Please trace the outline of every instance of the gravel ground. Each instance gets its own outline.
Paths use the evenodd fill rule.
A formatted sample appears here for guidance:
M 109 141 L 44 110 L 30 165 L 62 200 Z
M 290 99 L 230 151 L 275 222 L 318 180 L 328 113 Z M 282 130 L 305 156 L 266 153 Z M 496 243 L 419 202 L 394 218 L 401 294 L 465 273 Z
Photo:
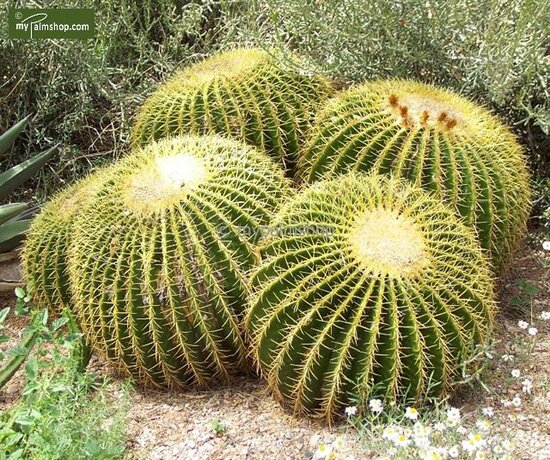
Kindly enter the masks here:
M 384 453 L 370 453 L 353 430 L 342 425 L 329 427 L 321 421 L 315 421 L 294 417 L 273 400 L 261 380 L 243 380 L 232 387 L 213 390 L 169 393 L 155 390 L 137 390 L 132 394 L 128 422 L 128 459 L 310 459 L 320 442 L 330 443 L 340 436 L 344 442 L 338 458 L 368 459 Z M 498 318 L 495 355 L 485 379 L 489 392 L 478 385 L 473 389 L 465 390 L 452 401 L 467 416 L 482 407 L 494 407 L 497 431 L 516 442 L 516 459 L 550 459 L 550 321 L 533 320 L 538 328 L 537 340 L 531 353 L 520 353 L 517 348 L 518 338 L 528 334 L 517 326 L 518 316 L 501 313 Z M 502 305 L 507 305 L 511 297 L 518 295 L 517 282 L 523 279 L 540 290 L 531 303 L 531 310 L 523 319 L 538 318 L 541 311 L 550 311 L 550 279 L 540 263 L 543 258 L 550 259 L 548 252 L 544 253 L 540 250 L 540 243 L 526 243 L 502 285 L 500 296 Z M 14 403 L 18 399 L 23 383 L 19 373 L 0 394 L 0 409 Z M 533 381 L 532 395 L 523 395 L 521 382 L 525 377 Z M 8 334 L 18 335 L 23 324 L 19 321 L 9 324 Z M 522 405 L 517 407 L 506 404 L 517 395 L 522 396 Z M 94 360 L 90 365 L 93 370 L 106 372 L 101 363 Z M 511 369 L 520 369 L 523 378 L 515 379 L 510 376 Z M 505 354 L 517 356 L 513 362 L 505 362 L 500 358 Z M 121 382 L 115 378 L 112 385 L 114 396 Z M 218 420 L 218 434 L 212 425 L 212 420 Z M 0 304 L 10 301 L 0 298 Z

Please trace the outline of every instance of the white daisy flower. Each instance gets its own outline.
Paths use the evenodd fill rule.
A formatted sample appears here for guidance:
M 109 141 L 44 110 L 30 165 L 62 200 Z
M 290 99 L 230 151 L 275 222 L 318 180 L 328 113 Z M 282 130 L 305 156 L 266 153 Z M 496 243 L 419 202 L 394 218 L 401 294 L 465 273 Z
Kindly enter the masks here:
M 379 399 L 373 399 L 369 401 L 369 407 L 372 412 L 376 414 L 378 414 L 382 412 L 383 410 L 383 405 L 381 400 Z
M 416 408 L 412 407 L 407 407 L 405 413 L 405 417 L 411 420 L 417 420 L 419 416 L 419 414 Z
M 357 412 L 357 407 L 355 406 L 350 406 L 345 408 L 345 414 L 349 417 L 355 416 Z
M 404 434 L 399 434 L 394 441 L 395 444 L 399 447 L 400 447 L 404 448 L 409 446 L 410 444 L 410 439 Z
M 452 458 L 457 458 L 459 454 L 459 448 L 456 446 L 452 446 L 448 451 L 449 456 Z
M 530 394 L 532 389 L 533 385 L 532 381 L 529 379 L 525 379 L 522 383 L 522 388 L 524 393 Z
M 458 408 L 450 407 L 447 411 L 447 417 L 448 423 L 452 425 L 456 425 L 460 422 L 461 416 L 460 411 Z

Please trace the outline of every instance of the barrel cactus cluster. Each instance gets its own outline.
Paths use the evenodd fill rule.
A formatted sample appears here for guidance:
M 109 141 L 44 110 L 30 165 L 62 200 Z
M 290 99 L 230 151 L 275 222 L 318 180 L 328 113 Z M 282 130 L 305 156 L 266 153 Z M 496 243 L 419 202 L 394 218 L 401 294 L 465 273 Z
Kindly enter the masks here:
M 132 135 L 131 153 L 62 192 L 46 205 L 29 232 L 22 258 L 35 301 L 55 314 L 62 308 L 71 309 L 94 352 L 143 385 L 170 388 L 209 387 L 255 371 L 264 377 L 274 396 L 297 413 L 333 420 L 342 414 L 344 406 L 377 397 L 400 403 L 420 404 L 428 398 L 446 396 L 478 365 L 474 357 L 490 342 L 496 307 L 493 279 L 507 267 L 525 229 L 530 197 L 529 177 L 520 147 L 508 129 L 485 109 L 448 91 L 420 83 L 397 80 L 369 82 L 336 95 L 326 78 L 303 70 L 298 56 L 286 59 L 272 50 L 243 49 L 218 54 L 179 73 L 152 93 L 138 113 Z

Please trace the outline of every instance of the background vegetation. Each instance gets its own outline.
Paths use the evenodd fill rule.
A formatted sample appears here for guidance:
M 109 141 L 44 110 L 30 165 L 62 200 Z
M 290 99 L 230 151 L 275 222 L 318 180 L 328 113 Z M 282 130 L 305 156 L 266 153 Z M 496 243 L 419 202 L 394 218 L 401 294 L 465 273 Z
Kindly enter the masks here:
M 0 27 L 0 132 L 27 114 L 32 115 L 32 128 L 11 153 L 3 167 L 14 164 L 49 144 L 61 143 L 61 153 L 23 194 L 40 193 L 34 198 L 43 199 L 63 184 L 71 182 L 85 172 L 122 154 L 126 148 L 129 128 L 136 109 L 155 85 L 179 68 L 220 49 L 242 44 L 282 47 L 287 45 L 310 58 L 312 63 L 343 86 L 370 78 L 394 76 L 438 83 L 456 90 L 490 107 L 511 125 L 526 147 L 535 178 L 537 203 L 533 215 L 540 218 L 545 210 L 550 221 L 550 183 L 548 179 L 550 159 L 549 45 L 550 1 L 522 0 L 420 0 L 387 2 L 382 0 L 252 0 L 144 0 L 137 9 L 133 1 L 56 0 L 52 1 L 7 1 L 0 6 L 0 14 L 5 17 L 9 6 L 93 7 L 96 11 L 96 37 L 92 40 L 7 40 L 6 22 Z

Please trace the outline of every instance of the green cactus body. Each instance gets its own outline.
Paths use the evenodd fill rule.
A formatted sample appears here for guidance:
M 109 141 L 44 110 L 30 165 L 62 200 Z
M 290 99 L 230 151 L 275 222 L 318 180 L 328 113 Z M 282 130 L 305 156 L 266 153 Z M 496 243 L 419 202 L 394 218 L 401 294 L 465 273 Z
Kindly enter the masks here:
M 245 323 L 252 340 L 257 363 L 278 398 L 292 406 L 296 412 L 333 419 L 346 407 L 375 396 L 410 403 L 427 397 L 446 395 L 461 376 L 461 366 L 467 367 L 476 346 L 485 343 L 491 330 L 494 313 L 493 287 L 487 262 L 472 230 L 465 226 L 457 215 L 437 198 L 408 182 L 383 176 L 350 174 L 330 181 L 322 181 L 303 191 L 281 209 L 273 224 L 280 232 L 271 236 L 261 248 L 262 262 L 251 277 L 252 299 Z
M 283 58 L 261 49 L 243 49 L 218 54 L 180 72 L 150 96 L 139 113 L 133 131 L 133 144 L 144 145 L 153 140 L 166 137 L 173 134 L 209 134 L 216 133 L 229 136 L 253 145 L 268 153 L 292 175 L 297 158 L 297 152 L 319 104 L 327 99 L 332 91 L 328 83 L 320 77 L 306 74 L 299 69 L 299 61 L 293 57 L 292 62 L 283 62 Z
M 304 181 L 309 182 L 352 171 L 370 171 L 403 177 L 437 194 L 455 207 L 468 225 L 476 228 L 482 247 L 489 252 L 496 272 L 508 263 L 517 244 L 525 229 L 530 207 L 530 191 L 529 178 L 521 148 L 507 128 L 486 110 L 455 94 L 432 86 L 409 81 L 391 80 L 370 82 L 352 89 L 331 100 L 319 116 L 299 165 L 299 174 Z
M 22 264 L 24 275 L 34 302 L 38 306 L 48 308 L 50 313 L 56 315 L 64 308 L 70 308 L 71 298 L 67 265 L 68 250 L 74 230 L 73 226 L 74 220 L 79 211 L 107 179 L 112 166 L 93 174 L 60 192 L 44 206 L 39 215 L 35 218 L 27 235 L 24 248 L 22 252 Z
M 266 225 L 272 212 L 291 191 L 282 173 L 265 154 L 238 142 L 218 137 L 175 137 L 152 143 L 123 160 L 115 172 L 76 217 L 73 238 L 69 252 L 69 272 L 76 316 L 91 346 L 125 372 L 144 384 L 171 387 L 195 385 L 205 386 L 218 382 L 228 382 L 237 374 L 247 369 L 245 345 L 242 338 L 242 321 L 247 295 L 244 273 L 249 271 L 257 259 L 255 245 L 261 225 Z

